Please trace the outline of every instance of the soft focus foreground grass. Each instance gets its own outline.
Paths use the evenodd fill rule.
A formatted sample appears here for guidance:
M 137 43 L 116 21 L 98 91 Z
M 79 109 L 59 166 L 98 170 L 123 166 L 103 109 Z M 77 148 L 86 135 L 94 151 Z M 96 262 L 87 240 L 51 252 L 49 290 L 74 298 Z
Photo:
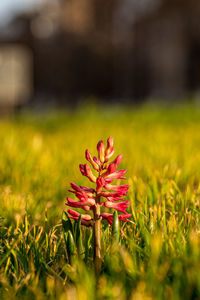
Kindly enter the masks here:
M 200 126 L 200 108 L 189 106 L 166 108 L 147 107 L 139 108 L 90 108 L 88 106 L 76 111 L 60 112 L 42 115 L 25 114 L 12 120 L 4 120 L 0 122 L 0 216 L 4 218 L 0 225 L 0 299 L 6 299 L 151 299 L 198 299 L 200 295 Z M 102 273 L 99 278 L 95 278 L 92 264 L 91 229 L 83 230 L 83 241 L 88 244 L 89 253 L 84 262 L 77 260 L 70 267 L 62 235 L 61 216 L 70 181 L 84 185 L 92 186 L 79 172 L 78 165 L 85 162 L 84 153 L 86 147 L 95 155 L 97 142 L 101 139 L 105 140 L 110 135 L 114 137 L 116 154 L 123 153 L 124 157 L 122 168 L 128 168 L 127 176 L 130 189 L 128 198 L 131 202 L 131 210 L 133 214 L 132 223 L 124 224 L 121 229 L 121 247 L 114 249 L 110 244 L 111 230 L 105 223 L 102 236 L 104 264 Z

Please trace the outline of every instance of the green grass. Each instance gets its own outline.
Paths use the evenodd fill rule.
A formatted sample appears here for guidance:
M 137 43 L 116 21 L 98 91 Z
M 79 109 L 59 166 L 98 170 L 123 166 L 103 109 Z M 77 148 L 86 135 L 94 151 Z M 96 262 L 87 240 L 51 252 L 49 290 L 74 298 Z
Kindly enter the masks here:
M 200 108 L 186 105 L 181 107 L 167 108 L 159 108 L 152 106 L 137 108 L 86 107 L 76 111 L 59 112 L 43 115 L 24 114 L 11 120 L 1 120 L 0 125 L 0 215 L 2 219 L 0 225 L 0 299 L 74 299 L 107 299 L 131 300 L 146 299 L 200 299 L 200 142 Z M 75 259 L 70 266 L 62 231 L 61 219 L 70 180 L 78 184 L 93 186 L 79 172 L 78 165 L 85 162 L 84 153 L 86 147 L 95 155 L 97 142 L 101 139 L 106 140 L 109 135 L 114 137 L 116 154 L 122 153 L 124 157 L 122 168 L 128 168 L 127 176 L 130 187 L 128 198 L 131 202 L 130 211 L 133 215 L 131 223 L 123 224 L 121 228 L 121 246 L 116 249 L 111 246 L 111 228 L 105 223 L 103 224 L 102 241 L 103 246 L 102 253 L 104 260 L 102 273 L 97 279 L 94 274 L 93 261 L 92 234 L 91 229 L 82 228 L 83 243 L 87 250 L 84 260 Z

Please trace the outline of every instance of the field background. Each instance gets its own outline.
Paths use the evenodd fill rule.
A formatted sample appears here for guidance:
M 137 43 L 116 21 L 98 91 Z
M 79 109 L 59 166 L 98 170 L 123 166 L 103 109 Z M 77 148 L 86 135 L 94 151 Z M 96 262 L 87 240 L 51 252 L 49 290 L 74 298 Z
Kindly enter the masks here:
M 101 107 L 86 105 L 82 109 L 43 114 L 24 113 L 16 118 L 0 120 L 0 215 L 2 219 L 0 225 L 0 299 L 7 299 L 121 299 L 199 299 L 200 295 L 200 130 L 200 107 L 193 105 L 174 106 L 170 108 L 149 105 L 141 107 Z M 77 259 L 70 267 L 62 233 L 61 219 L 68 187 L 71 180 L 77 184 L 92 186 L 80 173 L 78 165 L 85 162 L 84 152 L 87 147 L 96 156 L 96 144 L 101 138 L 105 141 L 110 135 L 114 137 L 116 155 L 122 153 L 124 157 L 121 167 L 128 169 L 127 177 L 130 188 L 127 198 L 132 202 L 129 210 L 133 215 L 131 224 L 123 224 L 121 231 L 121 246 L 116 250 L 111 245 L 111 231 L 108 225 L 104 223 L 102 235 L 104 264 L 102 274 L 95 279 L 92 261 L 91 230 L 83 228 L 83 245 L 87 244 L 88 254 L 84 261 Z

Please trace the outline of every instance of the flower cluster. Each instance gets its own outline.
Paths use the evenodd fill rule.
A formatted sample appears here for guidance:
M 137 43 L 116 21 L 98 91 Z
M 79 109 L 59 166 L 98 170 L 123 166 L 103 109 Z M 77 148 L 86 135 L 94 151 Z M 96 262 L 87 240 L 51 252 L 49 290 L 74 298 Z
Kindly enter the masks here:
M 100 207 L 112 208 L 122 213 L 118 216 L 120 221 L 128 221 L 127 219 L 133 215 L 127 213 L 126 210 L 130 202 L 123 199 L 124 196 L 127 196 L 129 185 L 115 185 L 111 184 L 114 179 L 127 179 L 123 176 L 127 170 L 117 170 L 118 165 L 120 164 L 123 158 L 121 154 L 116 157 L 112 162 L 108 162 L 114 153 L 113 138 L 109 137 L 107 141 L 107 148 L 101 140 L 97 145 L 98 157 L 92 157 L 89 151 L 87 149 L 85 153 L 86 160 L 90 163 L 94 170 L 98 172 L 98 176 L 94 175 L 89 165 L 87 164 L 80 164 L 80 170 L 83 176 L 85 176 L 92 182 L 97 184 L 95 189 L 82 186 L 78 186 L 71 182 L 71 190 L 68 190 L 76 196 L 77 200 L 67 197 L 67 201 L 66 205 L 76 208 L 81 208 L 86 211 L 94 211 L 96 205 L 100 205 Z M 88 214 L 81 214 L 81 223 L 86 226 L 91 226 L 91 221 L 94 219 Z M 100 217 L 105 220 L 111 225 L 113 221 L 113 214 L 105 212 L 100 213 Z M 69 212 L 71 218 L 75 219 L 79 218 L 80 214 L 74 210 L 68 209 L 68 214 Z

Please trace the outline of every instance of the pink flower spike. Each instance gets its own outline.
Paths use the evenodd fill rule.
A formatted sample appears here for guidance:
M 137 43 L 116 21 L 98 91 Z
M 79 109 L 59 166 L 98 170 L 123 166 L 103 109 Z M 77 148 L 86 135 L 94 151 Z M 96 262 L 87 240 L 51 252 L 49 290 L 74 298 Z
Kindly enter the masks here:
M 118 166 L 122 161 L 124 155 L 120 154 L 110 162 L 109 160 L 114 154 L 113 138 L 109 137 L 107 141 L 106 147 L 104 143 L 101 139 L 97 145 L 97 149 L 98 155 L 93 157 L 87 148 L 85 152 L 85 157 L 88 163 L 79 165 L 80 171 L 82 175 L 87 177 L 90 181 L 96 185 L 94 188 L 76 185 L 75 183 L 71 182 L 71 187 L 69 191 L 75 195 L 75 200 L 68 197 L 66 203 L 70 208 L 81 209 L 87 211 L 82 215 L 71 209 L 67 209 L 68 217 L 77 220 L 81 217 L 81 224 L 88 226 L 93 225 L 94 235 L 93 244 L 94 242 L 94 253 L 95 273 L 98 274 L 101 270 L 101 264 L 102 260 L 101 253 L 101 225 L 102 219 L 107 221 L 111 226 L 113 222 L 113 215 L 102 210 L 108 211 L 108 209 L 116 210 L 122 214 L 118 216 L 120 221 L 124 221 L 131 222 L 127 219 L 133 215 L 127 213 L 127 208 L 130 203 L 126 198 L 129 187 L 129 185 L 124 184 L 117 185 L 112 182 L 116 179 L 127 179 L 123 177 L 127 170 L 118 170 Z M 93 169 L 97 171 L 97 175 L 93 174 Z
M 86 159 L 90 162 L 93 168 L 97 171 L 99 171 L 99 166 L 93 159 L 88 149 L 86 149 L 85 155 Z
M 101 231 L 101 227 L 102 219 L 107 221 L 112 227 L 113 221 L 113 214 L 102 211 L 109 211 L 109 209 L 115 210 L 121 213 L 118 217 L 119 221 L 132 222 L 128 220 L 132 215 L 127 213 L 127 209 L 130 202 L 124 199 L 130 186 L 128 185 L 124 184 L 117 185 L 112 183 L 116 179 L 127 179 L 123 176 L 127 170 L 117 170 L 119 165 L 122 161 L 124 155 L 120 154 L 114 159 L 110 163 L 109 159 L 114 155 L 113 138 L 109 137 L 107 140 L 107 144 L 106 148 L 104 143 L 101 139 L 97 145 L 98 156 L 92 156 L 87 148 L 85 152 L 85 157 L 88 163 L 79 165 L 80 171 L 82 175 L 87 177 L 91 182 L 96 184 L 94 188 L 83 186 L 79 186 L 72 182 L 71 183 L 71 188 L 69 191 L 75 195 L 75 199 L 68 197 L 65 204 L 71 208 L 86 210 L 85 214 L 81 214 L 71 209 L 67 209 L 68 217 L 75 220 L 80 220 L 82 225 L 89 226 L 93 226 L 93 238 L 95 274 L 99 275 L 101 271 L 102 262 Z M 92 172 L 92 167 L 97 173 L 96 177 Z
M 127 201 L 116 203 L 114 203 L 110 201 L 106 201 L 105 203 L 104 201 L 104 206 L 108 208 L 113 208 L 125 214 L 126 212 L 126 210 L 128 206 L 130 203 L 131 202 Z
M 99 141 L 98 145 L 97 143 L 97 148 L 99 159 L 101 163 L 104 163 L 105 159 L 105 143 L 104 145 L 103 141 Z

